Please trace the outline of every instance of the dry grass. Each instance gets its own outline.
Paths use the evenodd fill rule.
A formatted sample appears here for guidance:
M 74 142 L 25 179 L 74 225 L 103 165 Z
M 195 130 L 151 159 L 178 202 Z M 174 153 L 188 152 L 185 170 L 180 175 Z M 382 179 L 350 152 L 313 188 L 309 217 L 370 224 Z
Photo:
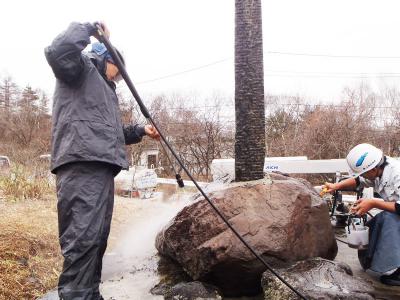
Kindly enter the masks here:
M 50 173 L 43 171 L 43 166 L 32 166 L 31 168 L 27 168 L 21 165 L 15 165 L 9 172 L 9 174 L 2 174 L 0 177 L 0 188 L 3 194 L 8 200 L 17 201 L 25 199 L 42 199 L 45 195 L 54 191 L 54 179 Z
M 36 299 L 52 288 L 56 286 L 59 272 L 61 268 L 62 259 L 60 253 L 58 241 L 57 225 L 56 202 L 54 198 L 50 200 L 45 200 L 10 202 L 0 201 L 0 210 L 1 214 L 0 223 L 0 299 L 5 300 Z
M 38 170 L 28 170 L 22 167 L 16 167 L 11 170 L 10 174 L 0 176 L 0 300 L 36 299 L 57 286 L 58 277 L 62 267 L 62 258 L 58 241 L 57 209 L 55 195 L 55 189 L 44 176 L 35 176 Z M 140 211 L 140 206 L 137 199 L 123 198 L 116 197 L 112 227 L 109 243 L 110 249 L 120 234 L 125 230 L 135 211 Z
M 62 258 L 58 241 L 58 232 L 56 200 L 54 196 L 46 200 L 34 200 L 6 201 L 3 194 L 3 201 L 0 188 L 0 300 L 36 299 L 57 286 L 59 273 L 62 267 Z M 137 199 L 123 198 L 116 197 L 112 227 L 109 242 L 109 249 L 115 244 L 120 234 L 124 233 L 132 217 L 141 209 Z

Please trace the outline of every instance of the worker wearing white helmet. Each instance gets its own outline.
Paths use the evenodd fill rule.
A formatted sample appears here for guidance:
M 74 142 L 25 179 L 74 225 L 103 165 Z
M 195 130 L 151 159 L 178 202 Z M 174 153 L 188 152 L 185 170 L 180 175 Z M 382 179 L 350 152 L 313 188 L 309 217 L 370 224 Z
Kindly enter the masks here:
M 373 187 L 375 193 L 382 198 L 358 199 L 352 209 L 352 213 L 361 216 L 374 208 L 384 211 L 379 213 L 366 224 L 370 229 L 370 240 L 366 255 L 368 263 L 368 267 L 373 271 L 384 274 L 380 278 L 382 283 L 390 285 L 400 286 L 400 161 L 384 155 L 382 151 L 374 146 L 369 144 L 359 144 L 349 151 L 346 159 L 350 169 L 349 172 L 352 177 L 337 183 L 324 183 L 329 193 L 338 190 L 344 190 L 350 188 L 354 189 L 359 186 L 364 187 Z
M 350 168 L 350 174 L 353 176 L 358 176 L 366 173 L 373 169 L 377 170 L 379 169 L 375 168 L 381 166 L 384 162 L 385 158 L 382 151 L 374 146 L 367 144 L 359 144 L 351 150 L 348 154 L 346 159 L 348 164 Z M 374 172 L 370 172 L 371 175 Z

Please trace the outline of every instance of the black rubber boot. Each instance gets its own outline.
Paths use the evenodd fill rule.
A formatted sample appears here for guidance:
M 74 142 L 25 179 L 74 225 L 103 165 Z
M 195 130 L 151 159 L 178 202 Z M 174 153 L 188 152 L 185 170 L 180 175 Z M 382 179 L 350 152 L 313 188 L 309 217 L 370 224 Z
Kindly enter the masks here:
M 400 268 L 398 268 L 395 272 L 389 275 L 383 275 L 380 277 L 380 281 L 384 284 L 394 286 L 400 286 Z

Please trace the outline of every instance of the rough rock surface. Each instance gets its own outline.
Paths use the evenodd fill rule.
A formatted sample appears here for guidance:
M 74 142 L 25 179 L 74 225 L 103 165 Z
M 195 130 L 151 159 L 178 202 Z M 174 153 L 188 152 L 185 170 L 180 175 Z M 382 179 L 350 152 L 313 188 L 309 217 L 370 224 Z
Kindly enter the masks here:
M 298 262 L 289 268 L 284 270 L 277 270 L 279 275 L 309 300 L 351 300 L 355 299 L 362 300 L 370 300 L 375 299 L 371 285 L 367 284 L 364 280 L 353 276 L 350 268 L 348 265 L 319 258 L 316 258 Z M 265 300 L 295 300 L 300 299 L 290 289 L 275 276 L 267 270 L 262 277 L 262 284 Z
M 182 300 L 223 300 L 217 288 L 211 285 L 196 281 L 192 281 L 194 282 L 180 283 L 172 287 L 165 292 L 164 297 L 165 300 L 173 300 L 177 299 Z
M 208 193 L 209 198 L 247 242 L 268 262 L 276 266 L 283 266 L 295 261 L 316 257 L 334 259 L 337 253 L 337 245 L 331 225 L 327 206 L 308 182 L 277 174 L 272 174 L 262 180 L 227 184 Z M 233 295 L 254 294 L 259 292 L 261 275 L 265 268 L 238 239 L 231 231 L 203 197 L 197 197 L 195 202 L 181 210 L 173 220 L 157 235 L 156 246 L 161 255 L 167 256 L 179 263 L 194 280 L 201 280 L 215 284 L 222 289 L 224 295 Z

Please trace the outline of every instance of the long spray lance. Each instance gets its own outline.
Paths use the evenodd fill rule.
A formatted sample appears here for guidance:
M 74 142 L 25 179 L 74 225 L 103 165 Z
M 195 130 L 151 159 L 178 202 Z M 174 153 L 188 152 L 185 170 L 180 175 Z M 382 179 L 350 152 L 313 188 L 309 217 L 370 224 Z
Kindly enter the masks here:
M 149 112 L 141 99 L 134 86 L 122 63 L 120 58 L 117 54 L 114 47 L 113 47 L 108 39 L 105 35 L 103 30 L 100 24 L 96 23 L 95 25 L 98 31 L 99 37 L 102 43 L 104 43 L 107 49 L 110 53 L 117 67 L 119 72 L 125 81 L 127 85 L 134 97 L 143 115 L 146 119 L 149 124 L 153 126 L 157 130 L 160 135 L 161 139 L 168 147 L 173 154 L 177 158 L 176 154 L 175 154 L 170 146 L 167 142 L 165 136 L 161 132 L 158 127 L 153 120 Z M 175 176 L 179 187 L 184 188 L 184 183 L 179 173 L 175 171 L 175 168 L 168 155 L 166 151 L 165 152 L 167 157 L 171 165 L 174 170 L 176 175 Z M 161 141 L 159 142 L 164 149 L 164 147 Z
M 106 36 L 100 24 L 96 24 L 100 41 L 105 44 L 106 48 L 110 53 L 120 73 L 137 102 L 142 113 L 151 125 L 154 126 L 160 135 L 161 139 L 165 144 L 178 163 L 205 199 L 211 206 L 217 214 L 237 237 L 250 252 L 274 275 L 289 288 L 302 299 L 308 300 L 307 298 L 293 287 L 270 266 L 242 237 L 230 223 L 209 198 L 185 166 L 177 154 L 169 143 L 152 118 L 136 90 L 120 59 L 115 50 Z
M 173 170 L 175 174 L 175 177 L 177 181 L 179 187 L 182 188 L 184 187 L 184 183 L 179 173 L 177 172 L 175 167 L 162 142 L 160 140 L 160 144 Z

